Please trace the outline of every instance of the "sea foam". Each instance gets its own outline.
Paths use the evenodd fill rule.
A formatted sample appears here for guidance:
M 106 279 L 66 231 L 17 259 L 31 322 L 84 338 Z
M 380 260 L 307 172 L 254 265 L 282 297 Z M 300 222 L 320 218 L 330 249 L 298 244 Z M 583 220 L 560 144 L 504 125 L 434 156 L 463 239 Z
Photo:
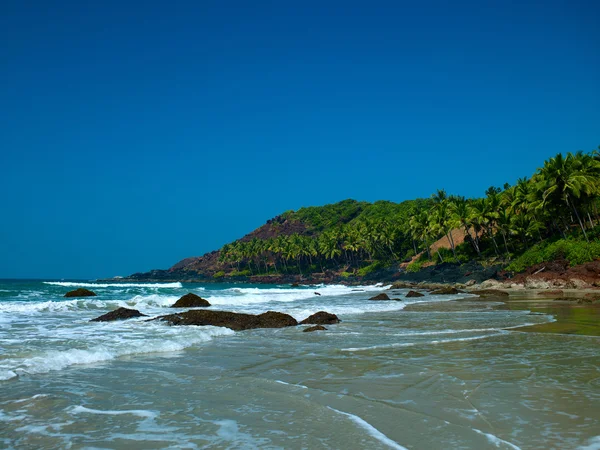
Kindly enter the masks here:
M 101 283 L 79 282 L 63 282 L 45 281 L 44 284 L 66 287 L 84 287 L 95 288 L 118 287 L 130 287 L 153 288 L 181 288 L 183 287 L 182 283 L 178 282 L 168 283 Z

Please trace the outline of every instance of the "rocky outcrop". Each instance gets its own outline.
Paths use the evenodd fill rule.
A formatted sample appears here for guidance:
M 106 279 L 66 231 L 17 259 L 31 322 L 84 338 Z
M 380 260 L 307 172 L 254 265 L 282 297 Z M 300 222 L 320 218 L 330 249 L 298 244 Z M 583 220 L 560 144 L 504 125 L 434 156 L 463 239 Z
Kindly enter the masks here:
M 64 296 L 65 297 L 89 297 L 96 296 L 96 293 L 87 289 L 82 288 L 78 288 L 78 289 L 71 291 L 67 292 Z
M 308 324 L 327 325 L 340 323 L 342 321 L 334 314 L 323 311 L 320 311 L 310 316 L 306 319 L 300 322 L 301 325 Z
M 571 267 L 568 261 L 564 260 L 555 260 L 555 261 L 540 263 L 527 268 L 524 272 L 516 275 L 507 281 L 513 287 L 517 288 L 540 289 L 555 289 L 559 288 L 570 289 L 587 289 L 600 287 L 600 261 L 594 261 Z
M 411 290 L 406 294 L 406 298 L 413 298 L 422 297 L 425 295 L 421 293 L 416 291 Z
M 90 320 L 92 322 L 107 322 L 111 321 L 124 320 L 132 318 L 141 317 L 146 317 L 146 315 L 141 313 L 137 310 L 120 307 L 120 308 L 98 317 Z
M 317 326 L 314 326 L 304 329 L 303 332 L 309 332 L 320 331 L 324 331 L 328 329 L 320 325 L 315 325 Z
M 162 316 L 152 319 L 166 322 L 172 325 L 186 325 L 207 326 L 207 325 L 230 328 L 235 331 L 239 331 L 260 328 L 280 328 L 292 326 L 296 326 L 298 323 L 293 317 L 283 313 L 271 311 L 258 315 L 245 314 L 223 311 L 197 310 L 191 310 L 185 312 Z
M 453 287 L 447 286 L 449 287 L 444 287 L 440 289 L 435 290 L 431 292 L 431 295 L 455 295 L 460 293 L 461 291 Z
M 185 308 L 204 307 L 208 307 L 212 305 L 208 301 L 193 293 L 188 293 L 180 298 L 172 307 L 175 308 Z
M 382 293 L 368 299 L 371 300 L 380 301 L 385 300 L 391 300 L 389 296 L 387 294 L 383 293 Z

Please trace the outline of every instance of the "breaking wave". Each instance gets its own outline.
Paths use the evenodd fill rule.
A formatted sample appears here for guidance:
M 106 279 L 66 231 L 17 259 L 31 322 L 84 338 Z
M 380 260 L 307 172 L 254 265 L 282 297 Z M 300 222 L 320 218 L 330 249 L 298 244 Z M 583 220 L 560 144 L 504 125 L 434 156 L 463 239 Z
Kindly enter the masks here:
M 93 288 L 120 287 L 164 288 L 181 288 L 183 287 L 182 283 L 178 282 L 166 283 L 104 283 L 82 282 L 63 282 L 45 281 L 44 284 L 66 287 L 89 287 Z

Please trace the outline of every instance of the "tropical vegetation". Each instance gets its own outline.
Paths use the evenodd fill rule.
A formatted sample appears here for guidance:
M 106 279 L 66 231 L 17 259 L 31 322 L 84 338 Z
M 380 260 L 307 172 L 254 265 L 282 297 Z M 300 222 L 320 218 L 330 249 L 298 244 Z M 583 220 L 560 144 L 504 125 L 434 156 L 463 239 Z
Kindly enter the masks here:
M 219 277 L 227 276 L 284 273 L 306 274 L 334 270 L 344 277 L 363 276 L 381 268 L 397 265 L 401 262 L 411 262 L 406 270 L 415 271 L 426 265 L 442 262 L 462 262 L 473 259 L 490 259 L 512 265 L 512 270 L 522 270 L 526 265 L 559 255 L 568 256 L 578 263 L 600 257 L 597 240 L 600 220 L 600 152 L 558 154 L 549 159 L 530 177 L 521 178 L 513 185 L 506 184 L 502 187 L 489 187 L 482 198 L 467 198 L 438 190 L 429 198 L 396 203 L 385 201 L 372 203 L 347 200 L 331 205 L 304 208 L 284 213 L 270 224 L 272 235 L 266 238 L 251 235 L 221 247 L 219 260 L 222 266 Z M 284 223 L 299 225 L 290 232 L 285 231 Z M 432 245 L 440 239 L 447 245 Z M 454 242 L 460 229 L 460 243 Z

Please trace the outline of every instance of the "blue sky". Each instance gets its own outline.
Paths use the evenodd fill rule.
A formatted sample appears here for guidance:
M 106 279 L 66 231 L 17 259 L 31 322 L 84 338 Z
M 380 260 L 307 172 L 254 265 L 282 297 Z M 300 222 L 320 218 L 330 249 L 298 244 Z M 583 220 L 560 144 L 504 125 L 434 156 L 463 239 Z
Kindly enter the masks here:
M 96 278 L 168 267 L 184 257 L 203 254 L 247 233 L 282 211 L 347 199 L 400 201 L 429 195 L 440 187 L 455 195 L 478 196 L 487 188 L 531 174 L 545 159 L 559 152 L 595 149 L 600 143 L 600 6 L 594 1 L 498 2 L 230 2 L 44 2 L 6 1 L 0 6 L 0 157 L 2 202 L 0 216 L 0 277 Z

